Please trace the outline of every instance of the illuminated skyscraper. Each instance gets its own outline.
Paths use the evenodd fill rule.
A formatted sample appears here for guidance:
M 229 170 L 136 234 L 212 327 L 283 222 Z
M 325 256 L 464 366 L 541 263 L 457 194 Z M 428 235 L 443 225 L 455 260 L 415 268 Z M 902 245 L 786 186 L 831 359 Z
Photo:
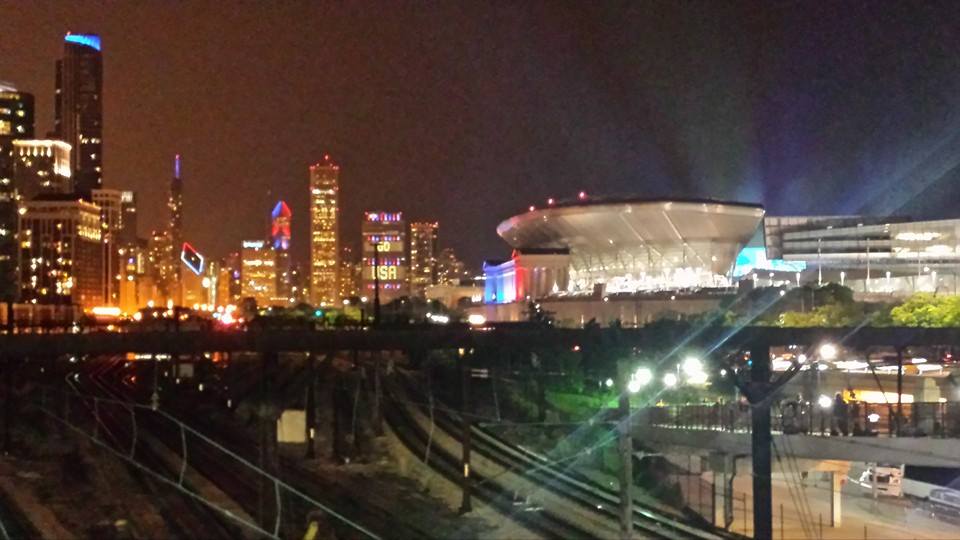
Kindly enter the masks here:
M 122 229 L 122 192 L 114 189 L 94 189 L 91 193 L 92 202 L 100 208 L 101 222 L 102 269 L 103 269 L 102 281 L 104 304 L 112 306 L 119 305 L 119 287 L 117 282 L 120 276 L 119 243 L 119 236 Z
M 56 140 L 27 140 L 13 140 L 14 174 L 14 185 L 21 201 L 30 200 L 40 194 L 64 194 L 73 192 L 70 163 L 71 148 L 69 144 Z
M 359 263 L 353 255 L 353 250 L 348 246 L 344 246 L 341 250 L 339 281 L 339 296 L 341 300 L 360 295 L 361 268 Z
M 85 308 L 101 305 L 103 298 L 100 211 L 99 207 L 89 202 L 80 200 L 74 195 L 42 195 L 23 204 L 24 212 L 20 218 L 21 240 L 21 301 L 45 304 L 77 304 Z
M 271 244 L 276 256 L 276 294 L 278 298 L 284 299 L 289 303 L 292 296 L 292 281 L 289 252 L 291 233 L 291 223 L 292 213 L 285 202 L 280 200 L 274 208 L 271 214 Z
M 34 100 L 31 94 L 20 92 L 7 83 L 0 82 L 0 301 L 8 301 L 16 298 L 19 294 L 18 273 L 18 264 L 19 256 L 17 244 L 18 225 L 17 198 L 14 175 L 16 157 L 14 151 L 14 140 L 20 138 L 32 138 L 34 134 Z
M 325 155 L 323 161 L 310 166 L 310 184 L 311 196 L 310 200 L 311 238 L 310 298 L 313 305 L 335 305 L 338 300 L 339 241 L 338 228 L 338 196 L 339 166 L 331 161 L 329 155 Z
M 460 285 L 461 280 L 468 277 L 466 270 L 465 264 L 457 258 L 452 248 L 446 248 L 440 251 L 437 262 L 437 283 L 448 285 Z
M 136 192 L 124 190 L 121 195 L 121 228 L 120 237 L 122 242 L 129 243 L 137 242 L 137 228 L 138 222 L 137 215 Z
M 410 276 L 411 294 L 423 297 L 427 286 L 437 284 L 437 256 L 438 222 L 416 222 L 410 224 Z
M 177 153 L 174 160 L 174 174 L 171 182 L 167 205 L 169 214 L 169 219 L 167 227 L 167 238 L 169 243 L 165 248 L 165 267 L 161 272 L 167 297 L 179 305 L 182 300 L 181 287 L 182 270 L 180 263 L 180 251 L 183 243 L 182 228 L 183 181 L 181 175 L 181 156 Z
M 376 281 L 375 276 L 379 276 L 380 300 L 382 305 L 408 294 L 406 247 L 406 227 L 401 212 L 367 212 L 361 230 L 363 239 L 362 252 L 362 285 L 361 294 L 373 300 Z
M 241 297 L 246 298 L 253 298 L 260 307 L 273 305 L 276 295 L 276 282 L 275 253 L 271 246 L 262 240 L 246 240 L 242 242 L 241 257 Z
M 85 198 L 90 197 L 91 191 L 102 186 L 102 141 L 103 119 L 102 111 L 103 85 L 101 45 L 100 36 L 92 34 L 68 34 L 64 37 L 64 56 L 56 64 L 55 135 L 72 146 L 71 158 L 75 191 Z

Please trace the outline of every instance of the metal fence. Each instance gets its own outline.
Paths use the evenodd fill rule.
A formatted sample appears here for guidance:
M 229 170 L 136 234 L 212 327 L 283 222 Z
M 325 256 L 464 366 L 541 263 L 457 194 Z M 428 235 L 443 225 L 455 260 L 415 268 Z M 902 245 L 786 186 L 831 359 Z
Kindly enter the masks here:
M 882 436 L 960 438 L 960 401 L 930 402 L 903 403 L 899 422 L 897 422 L 898 404 L 849 403 L 841 408 L 832 403 L 829 408 L 808 402 L 775 402 L 772 407 L 771 427 L 776 432 L 787 434 L 798 433 L 841 436 Z M 749 432 L 751 428 L 750 406 L 741 402 L 719 402 L 711 404 L 693 404 L 649 407 L 642 416 L 651 425 L 679 428 L 735 432 Z

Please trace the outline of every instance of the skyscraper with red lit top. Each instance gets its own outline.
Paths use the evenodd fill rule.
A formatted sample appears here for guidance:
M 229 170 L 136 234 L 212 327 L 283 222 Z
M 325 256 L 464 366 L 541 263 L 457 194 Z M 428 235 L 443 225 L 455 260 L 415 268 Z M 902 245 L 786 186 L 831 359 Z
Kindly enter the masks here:
M 276 296 L 278 300 L 282 300 L 288 303 L 292 303 L 292 279 L 289 252 L 291 235 L 291 225 L 292 213 L 287 204 L 281 200 L 276 205 L 271 214 L 271 243 L 276 259 L 275 269 L 276 275 Z
M 339 213 L 338 202 L 338 188 L 340 167 L 330 159 L 330 155 L 325 155 L 323 160 L 310 166 L 310 230 L 311 234 L 310 245 L 311 252 L 309 276 L 311 303 L 317 306 L 333 306 L 338 304 L 339 245 L 338 222 Z

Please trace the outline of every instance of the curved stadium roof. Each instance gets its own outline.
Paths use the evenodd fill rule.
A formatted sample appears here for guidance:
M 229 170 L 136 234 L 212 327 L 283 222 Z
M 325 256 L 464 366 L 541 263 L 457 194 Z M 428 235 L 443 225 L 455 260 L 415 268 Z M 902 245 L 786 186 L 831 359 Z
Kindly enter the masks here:
M 563 203 L 513 216 L 499 224 L 497 233 L 514 248 L 569 248 L 571 255 L 571 270 L 580 276 L 579 286 L 588 287 L 594 282 L 607 282 L 616 277 L 646 275 L 673 275 L 679 270 L 709 273 L 718 276 L 727 276 L 731 271 L 738 252 L 750 239 L 759 227 L 764 211 L 762 205 L 727 201 L 692 199 L 652 199 L 631 198 L 582 201 Z M 662 277 L 650 282 L 669 282 L 672 278 Z

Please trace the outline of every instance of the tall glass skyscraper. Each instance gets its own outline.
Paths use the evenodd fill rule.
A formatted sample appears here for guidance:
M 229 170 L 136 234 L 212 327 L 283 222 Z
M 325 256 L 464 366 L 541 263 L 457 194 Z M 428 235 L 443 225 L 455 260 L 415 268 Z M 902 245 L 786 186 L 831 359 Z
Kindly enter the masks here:
M 323 161 L 310 166 L 310 221 L 311 237 L 310 298 L 313 305 L 335 305 L 338 301 L 339 240 L 338 227 L 338 196 L 339 166 L 332 162 L 329 155 L 325 155 Z
M 176 153 L 174 161 L 174 174 L 171 181 L 167 204 L 168 208 L 167 243 L 164 247 L 164 254 L 160 269 L 160 274 L 163 291 L 168 299 L 173 300 L 178 306 L 182 300 L 181 287 L 182 270 L 180 262 L 181 250 L 183 243 L 182 225 L 183 185 L 183 180 L 181 176 L 181 156 Z
M 19 91 L 10 84 L 0 82 L 0 302 L 15 300 L 19 294 L 18 263 L 19 256 L 17 243 L 18 225 L 18 214 L 15 172 L 16 155 L 14 141 L 18 139 L 31 139 L 34 135 L 34 100 L 31 94 Z
M 102 187 L 102 135 L 103 123 L 102 106 L 103 74 L 100 36 L 92 34 L 68 34 L 64 37 L 64 56 L 56 64 L 55 133 L 57 138 L 71 145 L 72 149 L 71 158 L 75 191 L 89 200 L 92 190 Z

